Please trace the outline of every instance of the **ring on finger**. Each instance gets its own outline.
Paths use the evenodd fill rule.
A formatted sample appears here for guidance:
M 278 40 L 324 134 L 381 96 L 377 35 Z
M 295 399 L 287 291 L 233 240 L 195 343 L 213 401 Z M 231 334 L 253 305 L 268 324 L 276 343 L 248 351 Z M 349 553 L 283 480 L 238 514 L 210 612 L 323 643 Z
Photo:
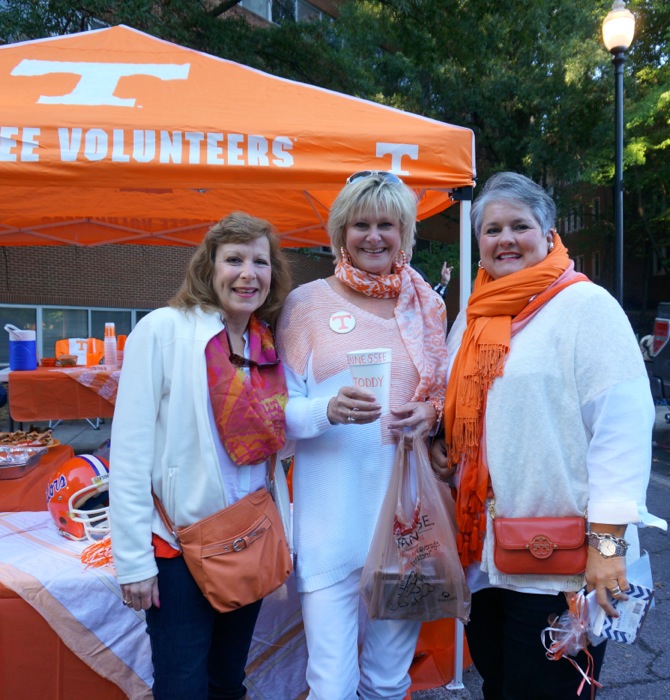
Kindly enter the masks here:
M 132 602 L 133 601 L 124 599 L 122 602 L 124 606 L 128 606 L 132 605 Z
M 347 419 L 348 422 L 355 422 L 355 418 L 353 414 L 352 409 L 350 409 L 349 412 Z
M 617 585 L 615 588 L 611 589 L 610 588 L 610 592 L 613 594 L 611 595 L 617 595 L 621 593 L 622 592 L 620 587 Z

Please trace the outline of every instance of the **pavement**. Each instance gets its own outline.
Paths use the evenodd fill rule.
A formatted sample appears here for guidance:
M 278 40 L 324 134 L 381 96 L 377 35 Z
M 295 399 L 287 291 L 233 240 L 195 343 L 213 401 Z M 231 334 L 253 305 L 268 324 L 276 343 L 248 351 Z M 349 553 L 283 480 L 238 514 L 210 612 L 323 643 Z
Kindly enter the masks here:
M 107 445 L 110 438 L 112 419 L 107 418 L 99 420 L 99 426 L 97 430 L 92 424 L 85 420 L 63 421 L 54 427 L 53 436 L 63 444 L 71 444 L 76 454 L 91 454 Z M 34 425 L 48 426 L 48 423 L 37 423 Z M 91 421 L 95 425 L 95 418 Z
M 650 553 L 655 590 L 655 606 L 649 613 L 636 642 L 631 645 L 614 642 L 609 643 L 601 678 L 602 688 L 598 693 L 598 700 L 667 700 L 670 696 L 670 650 L 667 641 L 670 622 L 670 534 L 656 528 L 640 529 L 641 547 Z M 665 419 L 665 413 L 670 414 L 670 406 L 657 406 L 657 415 L 653 438 L 652 470 L 646 503 L 650 512 L 670 522 L 670 424 Z M 64 421 L 54 428 L 54 437 L 63 443 L 72 445 L 76 454 L 91 453 L 106 445 L 110 437 L 112 419 L 105 419 L 96 429 L 86 421 Z M 442 687 L 414 692 L 411 700 L 480 700 L 483 696 L 481 690 L 481 679 L 472 665 L 463 671 L 462 683 L 452 683 Z

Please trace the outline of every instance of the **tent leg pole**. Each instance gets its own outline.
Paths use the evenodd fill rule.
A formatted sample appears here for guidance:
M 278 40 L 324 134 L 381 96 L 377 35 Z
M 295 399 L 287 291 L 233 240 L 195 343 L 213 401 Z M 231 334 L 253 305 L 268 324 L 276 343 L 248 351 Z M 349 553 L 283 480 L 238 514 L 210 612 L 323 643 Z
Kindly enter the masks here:
M 460 270 L 459 307 L 462 311 L 467 305 L 467 301 L 471 293 L 472 282 L 471 263 L 471 228 L 470 219 L 471 201 L 466 199 L 460 200 L 460 257 L 459 262 Z
M 463 643 L 464 629 L 462 621 L 456 618 L 454 633 L 454 677 L 445 687 L 451 690 L 463 689 Z

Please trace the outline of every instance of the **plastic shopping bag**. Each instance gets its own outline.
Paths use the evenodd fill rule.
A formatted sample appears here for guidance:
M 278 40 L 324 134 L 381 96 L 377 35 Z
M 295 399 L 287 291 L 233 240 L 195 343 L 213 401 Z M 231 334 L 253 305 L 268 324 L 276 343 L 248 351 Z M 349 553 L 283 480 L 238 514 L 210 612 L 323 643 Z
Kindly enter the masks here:
M 361 576 L 361 588 L 370 619 L 402 619 L 420 621 L 430 621 L 442 618 L 458 618 L 467 623 L 470 607 L 470 593 L 457 552 L 455 536 L 455 506 L 449 487 L 437 478 L 432 470 L 425 441 L 415 437 L 412 451 L 406 448 L 402 439 L 399 443 L 389 487 L 380 512 L 368 557 Z M 412 499 L 411 488 L 410 454 L 414 454 L 416 482 L 416 497 Z

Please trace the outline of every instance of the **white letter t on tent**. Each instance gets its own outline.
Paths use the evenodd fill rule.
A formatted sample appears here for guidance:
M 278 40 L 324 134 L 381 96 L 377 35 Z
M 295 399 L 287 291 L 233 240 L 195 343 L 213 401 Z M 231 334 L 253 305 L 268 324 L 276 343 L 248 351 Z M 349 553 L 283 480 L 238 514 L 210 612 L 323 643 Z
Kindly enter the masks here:
M 185 80 L 188 76 L 190 64 L 136 64 L 50 61 L 25 59 L 20 62 L 11 73 L 12 76 L 38 76 L 53 73 L 70 73 L 79 75 L 81 79 L 69 94 L 57 96 L 40 96 L 37 102 L 43 104 L 59 104 L 97 106 L 101 105 L 131 107 L 135 105 L 135 98 L 124 99 L 113 96 L 120 78 L 135 75 L 147 75 L 163 80 Z

